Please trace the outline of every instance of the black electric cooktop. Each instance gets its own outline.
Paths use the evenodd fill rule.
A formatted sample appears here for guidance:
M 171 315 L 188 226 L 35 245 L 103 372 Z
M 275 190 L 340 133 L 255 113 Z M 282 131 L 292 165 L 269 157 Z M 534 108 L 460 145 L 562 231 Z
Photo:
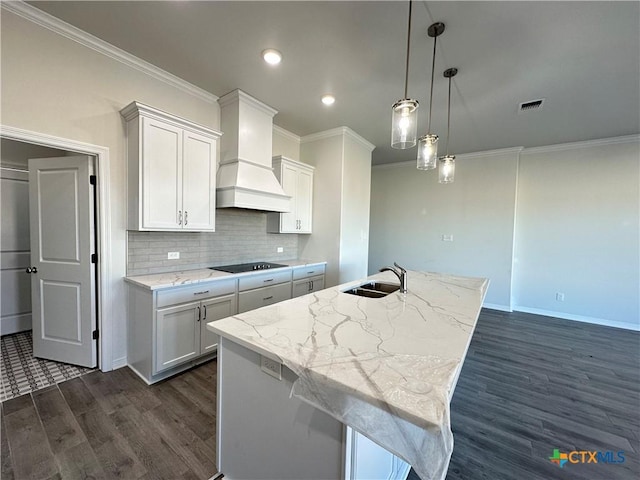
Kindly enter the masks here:
M 252 263 L 248 263 L 222 266 L 210 267 L 211 270 L 221 271 L 229 273 L 238 273 L 261 270 L 264 270 L 272 268 L 286 267 L 287 265 L 273 263 L 267 262 L 254 262 Z

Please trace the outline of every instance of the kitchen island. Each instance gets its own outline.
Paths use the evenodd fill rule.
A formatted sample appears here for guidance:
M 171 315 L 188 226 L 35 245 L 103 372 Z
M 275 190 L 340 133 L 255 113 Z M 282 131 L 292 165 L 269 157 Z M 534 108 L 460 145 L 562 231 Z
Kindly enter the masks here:
M 221 337 L 218 349 L 217 436 L 217 463 L 219 471 L 228 479 L 313 479 L 402 478 L 411 464 L 423 480 L 445 478 L 454 440 L 449 425 L 449 405 L 488 285 L 487 279 L 408 271 L 408 293 L 394 292 L 382 298 L 368 298 L 343 293 L 365 281 L 352 282 L 210 323 L 207 327 Z M 368 278 L 379 281 L 398 282 L 393 273 L 385 272 Z

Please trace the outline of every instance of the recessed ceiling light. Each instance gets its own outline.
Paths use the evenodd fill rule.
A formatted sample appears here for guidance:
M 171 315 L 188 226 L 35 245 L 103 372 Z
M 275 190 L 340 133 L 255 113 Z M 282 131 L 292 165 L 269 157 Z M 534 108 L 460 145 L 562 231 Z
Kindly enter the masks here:
M 262 52 L 263 59 L 268 63 L 271 65 L 276 65 L 280 63 L 282 58 L 282 56 L 280 52 L 274 49 L 267 49 Z
M 323 104 L 327 105 L 331 105 L 335 102 L 335 98 L 333 95 L 329 94 L 325 94 L 326 95 L 323 95 L 321 101 L 322 99 Z

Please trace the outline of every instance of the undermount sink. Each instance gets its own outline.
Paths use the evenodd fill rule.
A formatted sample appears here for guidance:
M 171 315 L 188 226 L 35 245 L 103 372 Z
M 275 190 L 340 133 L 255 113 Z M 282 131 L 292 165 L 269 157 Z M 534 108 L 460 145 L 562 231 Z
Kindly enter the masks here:
M 400 289 L 400 285 L 396 284 L 372 281 L 357 286 L 343 292 L 345 293 L 353 295 L 371 298 L 382 298 Z

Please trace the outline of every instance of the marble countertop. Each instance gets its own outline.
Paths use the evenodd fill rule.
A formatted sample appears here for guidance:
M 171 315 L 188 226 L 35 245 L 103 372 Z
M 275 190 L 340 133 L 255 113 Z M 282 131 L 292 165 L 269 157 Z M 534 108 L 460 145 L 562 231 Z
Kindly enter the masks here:
M 152 290 L 156 290 L 173 287 L 212 281 L 227 278 L 237 278 L 241 276 L 253 275 L 266 272 L 266 270 L 255 271 L 233 274 L 204 268 L 191 270 L 125 277 L 125 281 L 132 284 Z M 277 271 L 283 268 L 293 268 L 303 266 L 326 264 L 326 261 L 316 261 L 300 259 L 293 260 L 278 260 L 272 262 L 285 265 L 285 267 L 270 269 L 267 271 Z
M 364 281 L 352 282 L 210 323 L 206 328 L 245 347 L 281 362 L 298 375 L 294 393 L 346 423 L 412 464 L 422 478 L 441 478 L 429 474 L 434 459 L 442 461 L 445 475 L 453 443 L 449 425 L 449 404 L 489 283 L 487 279 L 408 271 L 408 293 L 393 293 L 383 298 L 373 299 L 342 293 Z M 422 457 L 414 428 L 423 433 L 421 448 L 428 444 L 429 451 L 440 453 L 421 466 Z M 368 278 L 396 283 L 398 278 L 389 271 Z

